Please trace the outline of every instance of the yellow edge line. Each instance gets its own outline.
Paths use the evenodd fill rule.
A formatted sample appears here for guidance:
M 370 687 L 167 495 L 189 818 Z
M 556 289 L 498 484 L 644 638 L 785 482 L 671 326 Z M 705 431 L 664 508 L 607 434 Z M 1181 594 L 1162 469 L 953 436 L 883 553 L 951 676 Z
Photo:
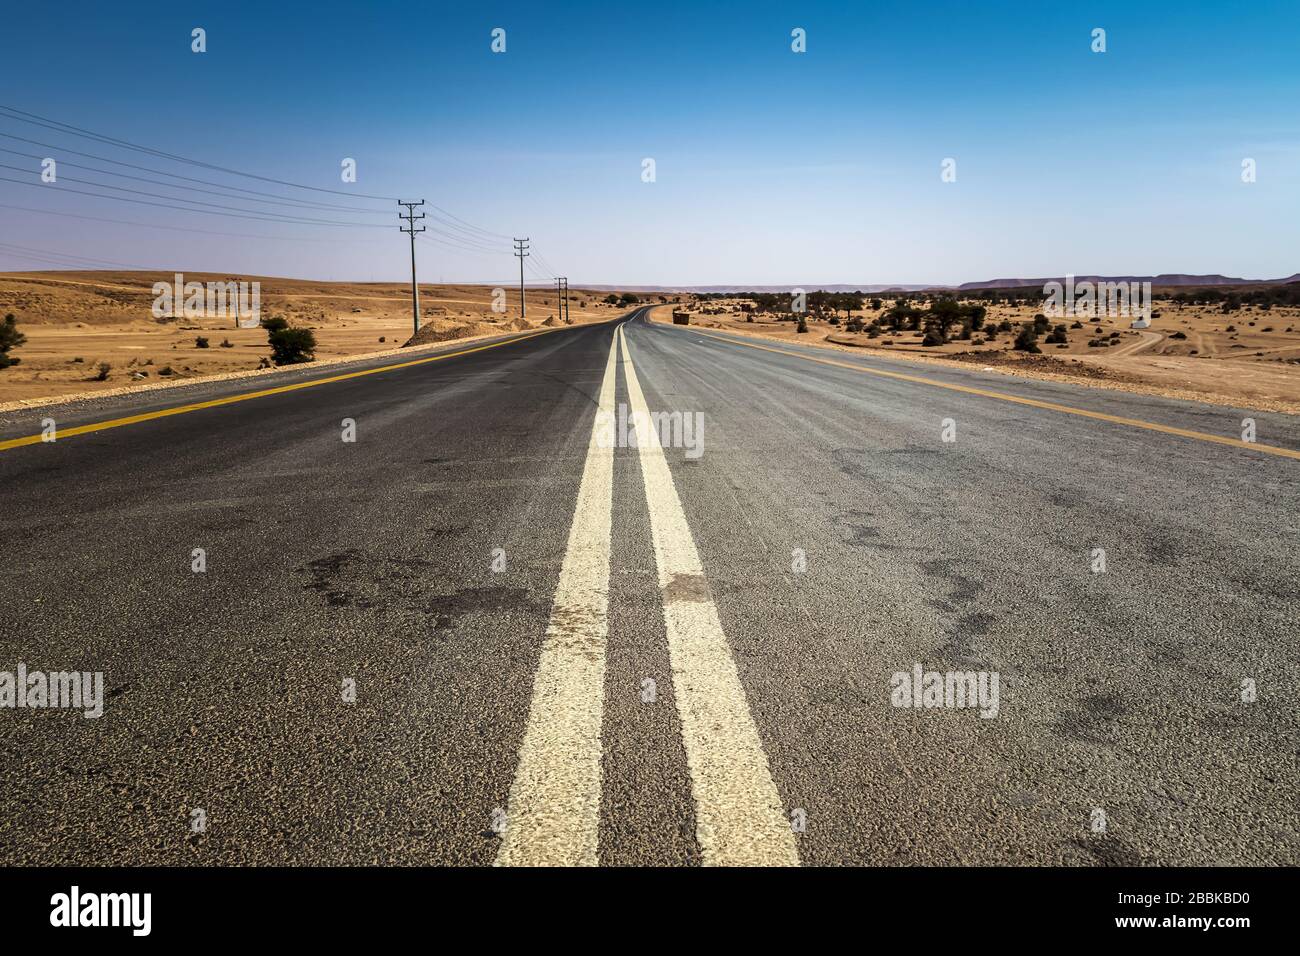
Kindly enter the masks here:
M 974 387 L 944 382 L 927 377 L 889 371 L 813 356 L 739 340 L 732 337 L 699 330 L 690 330 L 697 334 L 730 343 L 887 378 L 926 385 L 1009 402 L 1026 406 L 1169 434 L 1299 460 L 1300 451 L 1226 437 L 1052 403 Z
M 61 439 L 147 421 L 279 394 L 379 373 L 415 366 L 511 344 L 551 332 L 562 331 L 564 327 L 539 330 L 503 341 L 400 363 L 368 369 L 246 393 L 241 393 L 207 401 L 168 408 L 141 414 L 57 430 L 56 438 Z M 43 442 L 43 436 L 39 434 L 0 441 L 0 451 Z

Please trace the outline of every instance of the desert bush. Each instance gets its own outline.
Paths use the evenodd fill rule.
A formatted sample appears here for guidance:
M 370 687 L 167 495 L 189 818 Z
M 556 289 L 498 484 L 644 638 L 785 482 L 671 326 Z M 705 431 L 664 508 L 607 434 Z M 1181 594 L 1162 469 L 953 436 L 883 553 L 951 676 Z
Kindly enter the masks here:
M 202 336 L 197 336 L 195 342 L 195 347 L 199 349 L 205 349 L 209 348 L 209 339 Z
M 314 335 L 311 330 L 303 328 L 284 327 L 269 332 L 268 340 L 272 353 L 271 358 L 276 366 L 298 364 L 313 361 L 316 342 Z
M 233 343 L 230 342 L 228 338 L 224 338 L 220 345 L 221 348 L 234 348 Z
M 11 313 L 6 315 L 0 326 L 0 369 L 17 364 L 22 360 L 8 355 L 11 349 L 22 346 L 26 341 L 26 336 L 16 328 L 16 317 Z
M 100 362 L 97 368 L 97 373 L 94 378 L 98 381 L 103 381 L 107 380 L 113 366 L 107 362 Z
M 807 333 L 808 331 L 807 322 L 805 317 L 799 316 L 796 332 L 799 333 Z
M 1037 325 L 1024 324 L 1015 338 L 1014 346 L 1015 350 L 1036 354 L 1042 353 L 1037 343 L 1038 333 Z

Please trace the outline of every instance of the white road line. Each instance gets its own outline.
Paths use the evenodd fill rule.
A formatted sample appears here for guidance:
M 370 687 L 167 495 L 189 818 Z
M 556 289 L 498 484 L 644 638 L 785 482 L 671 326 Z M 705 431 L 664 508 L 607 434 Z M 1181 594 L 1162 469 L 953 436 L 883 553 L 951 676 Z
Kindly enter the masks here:
M 616 345 L 613 339 L 602 383 L 572 524 L 534 686 L 530 714 L 509 799 L 505 832 L 495 865 L 597 865 L 601 789 L 602 727 L 606 648 L 608 632 L 607 611 L 610 570 L 613 448 L 598 446 L 602 419 L 613 415 L 616 373 Z
M 638 431 L 638 443 L 662 597 L 674 688 L 696 808 L 697 836 L 704 865 L 799 865 L 793 832 L 782 805 L 702 568 L 702 564 L 655 429 L 647 427 L 644 438 Z M 621 325 L 618 332 L 630 409 L 633 419 L 651 420 Z

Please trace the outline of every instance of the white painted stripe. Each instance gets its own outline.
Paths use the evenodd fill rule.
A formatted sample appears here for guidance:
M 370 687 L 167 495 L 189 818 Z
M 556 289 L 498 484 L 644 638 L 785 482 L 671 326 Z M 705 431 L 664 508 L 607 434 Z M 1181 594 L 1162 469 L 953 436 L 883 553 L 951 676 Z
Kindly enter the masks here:
M 601 789 L 602 729 L 610 565 L 613 447 L 598 447 L 602 419 L 613 415 L 616 373 L 616 343 L 612 340 L 578 494 L 574 516 L 535 681 L 529 718 L 509 799 L 505 832 L 495 865 L 597 865 Z
M 674 688 L 696 808 L 698 842 L 705 865 L 798 865 L 798 855 L 790 822 L 786 817 L 724 633 L 683 508 L 655 430 L 649 427 L 647 436 L 637 435 L 664 612 Z M 618 330 L 631 417 L 649 422 L 649 412 L 629 351 L 622 325 Z

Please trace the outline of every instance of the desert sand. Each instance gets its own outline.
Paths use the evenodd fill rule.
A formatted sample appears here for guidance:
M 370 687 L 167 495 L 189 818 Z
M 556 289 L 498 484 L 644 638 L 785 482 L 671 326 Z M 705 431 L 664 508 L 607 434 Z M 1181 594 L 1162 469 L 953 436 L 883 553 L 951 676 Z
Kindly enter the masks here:
M 157 383 L 256 370 L 270 357 L 265 330 L 239 328 L 233 318 L 154 318 L 153 283 L 173 281 L 170 272 L 60 272 L 0 273 L 0 317 L 12 312 L 27 342 L 10 353 L 21 363 L 0 370 L 0 406 L 26 404 L 126 388 L 157 387 Z M 261 315 L 281 315 L 293 325 L 312 329 L 317 341 L 316 356 L 319 361 L 381 353 L 399 348 L 413 336 L 409 283 L 336 283 L 261 277 L 237 277 L 261 282 Z M 449 341 L 561 324 L 555 288 L 527 288 L 527 320 L 520 320 L 518 287 L 505 288 L 506 311 L 492 311 L 493 288 L 485 286 L 421 284 L 422 342 Z M 620 307 L 603 302 L 608 293 L 569 288 L 569 316 L 575 324 L 608 319 L 620 313 Z M 186 281 L 226 281 L 234 277 L 223 274 L 186 273 Z M 101 364 L 111 365 L 106 378 L 98 379 Z M 196 345 L 200 337 L 207 339 L 206 349 Z
M 1151 327 L 1135 331 L 1127 317 L 1078 320 L 1081 328 L 1069 328 L 1077 319 L 1052 319 L 1066 324 L 1068 341 L 1063 348 L 1039 340 L 1040 356 L 1013 350 L 1014 333 L 1000 333 L 993 342 L 981 342 L 981 335 L 932 347 L 922 346 L 923 332 L 883 333 L 873 339 L 867 332 L 848 332 L 843 315 L 838 325 L 810 319 L 807 333 L 798 333 L 794 322 L 778 320 L 775 314 L 742 313 L 742 298 L 695 302 L 689 307 L 691 325 L 834 349 L 867 352 L 921 362 L 964 363 L 1030 377 L 1071 380 L 1115 389 L 1300 414 L 1300 308 L 1276 307 L 1267 311 L 1246 306 L 1228 315 L 1213 307 L 1181 305 L 1156 296 Z M 989 306 L 986 324 L 1030 322 L 1042 306 Z M 869 308 L 872 297 L 866 297 L 867 308 L 853 314 L 869 322 L 880 313 Z M 654 309 L 654 319 L 671 323 L 671 308 Z M 887 293 L 879 297 L 886 310 L 894 302 Z M 1115 343 L 1102 347 L 1089 345 L 1095 340 Z

